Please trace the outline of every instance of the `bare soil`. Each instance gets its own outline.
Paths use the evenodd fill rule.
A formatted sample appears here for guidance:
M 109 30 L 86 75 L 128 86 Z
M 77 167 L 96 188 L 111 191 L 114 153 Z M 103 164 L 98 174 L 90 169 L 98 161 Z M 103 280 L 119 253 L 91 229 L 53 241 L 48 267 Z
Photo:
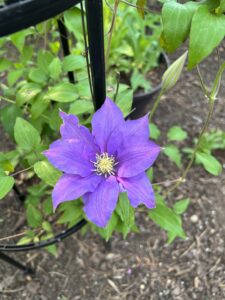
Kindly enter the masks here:
M 118 300 L 187 300 L 191 299 L 206 300 L 225 300 L 225 194 L 225 171 L 217 178 L 205 172 L 200 166 L 195 166 L 190 172 L 186 182 L 172 195 L 167 199 L 170 204 L 183 197 L 191 198 L 191 204 L 184 218 L 184 227 L 188 237 L 185 241 L 178 239 L 169 247 L 166 243 L 166 234 L 148 219 L 147 214 L 136 214 L 141 233 L 131 233 L 125 241 L 120 235 L 114 235 L 111 240 L 111 244 L 106 246 L 99 236 L 89 233 L 83 237 L 79 234 L 73 236 L 60 244 L 57 259 L 43 250 L 28 253 L 10 254 L 15 258 L 21 261 L 30 263 L 36 270 L 36 275 L 31 277 L 0 260 L 0 300 L 79 300 Z M 196 71 L 186 72 L 175 88 L 165 96 L 155 116 L 155 122 L 161 129 L 163 133 L 160 142 L 162 146 L 166 143 L 166 132 L 170 126 L 181 125 L 189 134 L 189 139 L 185 146 L 190 146 L 194 137 L 197 137 L 207 113 L 207 103 L 201 91 Z M 11 193 L 10 197 L 0 203 L 1 237 L 14 233 L 15 225 L 23 214 L 23 210 L 15 195 Z M 155 182 L 179 177 L 180 171 L 162 155 L 156 163 Z M 210 127 L 225 129 L 225 82 L 223 78 L 221 90 Z M 211 82 L 217 69 L 218 58 L 214 54 L 200 66 L 204 77 L 207 83 Z M 7 139 L 1 130 L 1 152 L 4 148 Z M 225 158 L 224 153 L 220 152 L 218 158 L 225 167 Z M 220 48 L 221 59 L 225 59 L 225 48 Z M 187 162 L 184 158 L 184 167 Z M 181 52 L 174 55 L 177 57 Z

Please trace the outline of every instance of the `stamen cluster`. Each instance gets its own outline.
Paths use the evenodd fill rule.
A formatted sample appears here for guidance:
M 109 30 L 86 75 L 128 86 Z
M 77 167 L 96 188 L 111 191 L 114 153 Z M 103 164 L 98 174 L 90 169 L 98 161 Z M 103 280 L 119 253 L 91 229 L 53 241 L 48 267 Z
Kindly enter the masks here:
M 111 175 L 115 175 L 115 167 L 118 163 L 113 155 L 110 156 L 107 152 L 105 152 L 101 154 L 96 154 L 96 161 L 94 162 L 93 163 L 95 167 L 96 168 L 92 170 L 95 171 L 97 175 L 103 175 L 106 177 Z

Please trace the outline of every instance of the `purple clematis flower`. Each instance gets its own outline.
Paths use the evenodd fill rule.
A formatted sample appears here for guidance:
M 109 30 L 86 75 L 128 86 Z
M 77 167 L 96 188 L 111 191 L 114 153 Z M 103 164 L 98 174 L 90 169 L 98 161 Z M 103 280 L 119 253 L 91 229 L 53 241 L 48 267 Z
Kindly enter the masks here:
M 153 189 L 145 172 L 148 168 L 152 166 L 160 151 L 160 147 L 148 139 L 149 135 L 148 116 L 135 120 L 131 120 L 125 121 L 119 108 L 107 97 L 105 102 L 101 108 L 93 115 L 92 124 L 92 135 L 86 127 L 79 125 L 78 119 L 75 115 L 67 114 L 61 111 L 60 113 L 63 123 L 60 130 L 62 138 L 52 143 L 49 149 L 44 153 L 53 166 L 64 172 L 64 173 L 55 186 L 52 195 L 54 210 L 62 202 L 73 200 L 83 196 L 84 206 L 84 211 L 88 219 L 100 227 L 105 227 L 116 207 L 118 197 L 120 192 L 126 192 L 132 206 L 135 207 L 142 203 L 149 208 L 155 208 L 155 202 Z

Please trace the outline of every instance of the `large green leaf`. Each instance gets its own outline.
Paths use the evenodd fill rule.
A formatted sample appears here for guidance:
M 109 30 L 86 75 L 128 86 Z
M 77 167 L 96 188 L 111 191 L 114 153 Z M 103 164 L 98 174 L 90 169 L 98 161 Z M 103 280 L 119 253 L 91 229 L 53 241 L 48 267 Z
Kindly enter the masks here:
M 61 83 L 53 87 L 51 87 L 45 96 L 44 99 L 48 99 L 60 102 L 65 102 L 63 103 L 70 102 L 71 102 L 77 99 L 78 97 L 77 90 L 75 85 L 67 82 L 68 83 L 64 82 L 66 83 Z
M 16 120 L 17 117 L 21 117 L 22 115 L 21 109 L 18 106 L 14 105 L 8 105 L 0 109 L 0 119 L 3 125 L 5 131 L 12 137 L 14 137 L 14 128 Z
M 123 224 L 124 225 L 122 229 L 123 233 L 123 235 L 125 238 L 135 224 L 135 219 L 134 208 L 131 206 L 126 193 L 122 193 L 121 195 L 120 193 L 119 201 L 117 206 L 116 211 L 120 217 Z
M 61 172 L 54 168 L 49 162 L 45 161 L 39 161 L 41 162 L 36 162 L 34 166 L 34 170 L 38 177 L 40 178 L 46 183 L 51 186 L 54 186 L 58 180 L 61 175 Z
M 86 60 L 83 56 L 79 55 L 74 55 L 72 54 L 67 56 L 63 59 L 63 63 L 62 65 L 63 69 L 65 72 L 72 71 L 76 71 L 82 69 L 86 67 Z
M 91 101 L 83 100 L 76 100 L 75 102 L 71 104 L 70 108 L 69 113 L 77 115 L 89 112 L 93 112 L 94 108 L 93 107 L 93 103 Z
M 28 76 L 33 82 L 42 84 L 46 83 L 47 79 L 47 77 L 45 73 L 40 69 L 36 68 L 32 68 L 29 72 Z
M 14 129 L 14 136 L 17 143 L 22 149 L 32 151 L 30 150 L 34 150 L 40 146 L 41 139 L 40 136 L 39 132 L 27 121 L 19 117 L 16 120 L 15 126 Z
M 165 43 L 164 45 L 167 51 L 171 52 L 175 50 L 184 42 L 188 35 L 190 30 L 191 21 L 198 4 L 195 2 L 190 2 L 183 4 L 178 3 L 173 1 L 170 1 L 165 3 L 162 10 L 163 32 L 163 39 Z
M 24 103 L 28 103 L 36 96 L 41 92 L 42 88 L 39 84 L 35 83 L 25 83 L 17 93 L 16 96 L 16 102 L 18 106 L 20 106 L 24 104 Z
M 225 35 L 225 15 L 217 15 L 211 13 L 206 5 L 199 7 L 194 16 L 192 22 L 190 36 L 189 57 L 189 61 L 188 65 L 189 69 L 193 68 L 212 52 L 214 48 L 218 46 L 223 39 Z
M 11 190 L 14 184 L 14 178 L 10 176 L 1 176 L 0 174 L 0 200 L 4 198 Z
M 221 173 L 222 169 L 222 167 L 220 163 L 215 157 L 210 154 L 201 152 L 197 152 L 196 155 L 197 160 L 201 162 L 206 170 L 211 174 L 217 176 Z
M 34 228 L 35 228 L 41 225 L 42 221 L 42 215 L 40 211 L 34 206 L 32 204 L 28 204 L 26 211 L 26 214 L 28 225 Z
M 66 11 L 64 14 L 64 18 L 66 27 L 70 30 L 69 31 L 73 32 L 75 36 L 78 40 L 82 40 L 83 43 L 83 34 L 82 25 L 81 14 L 81 10 L 77 7 L 75 7 L 71 9 Z
M 104 228 L 97 227 L 97 230 L 102 237 L 107 241 L 108 241 L 116 227 L 118 220 L 118 216 L 114 213 L 113 213 L 106 227 Z
M 157 224 L 162 228 L 176 236 L 178 236 L 182 238 L 185 238 L 185 234 L 183 230 L 180 218 L 169 208 L 166 206 L 162 204 L 157 204 L 156 208 L 149 211 L 149 217 Z

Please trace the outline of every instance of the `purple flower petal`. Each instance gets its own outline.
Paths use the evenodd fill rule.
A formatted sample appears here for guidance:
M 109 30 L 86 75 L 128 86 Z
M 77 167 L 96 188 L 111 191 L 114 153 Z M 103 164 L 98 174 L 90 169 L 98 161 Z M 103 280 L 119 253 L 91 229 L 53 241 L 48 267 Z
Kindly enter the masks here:
M 124 131 L 123 135 L 125 140 L 129 142 L 128 139 L 132 138 L 138 139 L 138 141 L 145 141 L 149 140 L 150 133 L 149 132 L 149 126 L 148 115 L 145 115 L 145 116 L 136 120 L 128 120 L 125 122 Z
M 95 152 L 91 152 L 85 144 L 80 143 L 75 140 L 58 140 L 51 144 L 49 150 L 44 151 L 44 155 L 47 157 L 51 164 L 60 170 L 66 173 L 79 175 L 84 177 L 89 175 L 91 173 L 91 169 L 93 169 L 93 165 L 90 161 L 95 159 Z
M 93 192 L 101 181 L 102 177 L 95 174 L 92 174 L 87 177 L 81 177 L 78 175 L 64 174 L 58 181 L 53 190 L 52 197 L 54 210 L 61 203 L 67 201 L 73 200 L 78 198 L 88 192 Z
M 129 148 L 129 143 L 133 140 L 138 140 L 138 142 L 143 141 L 145 142 L 149 140 L 149 128 L 148 115 L 136 120 L 130 120 L 126 121 L 123 123 L 118 127 L 116 127 L 109 137 L 107 144 L 107 152 L 112 155 L 116 155 L 119 149 L 126 147 L 126 144 Z
M 108 98 L 107 97 L 104 103 L 100 109 L 93 115 L 92 124 L 92 133 L 94 137 L 97 144 L 99 145 L 101 152 L 105 152 L 107 149 L 107 142 L 109 137 L 115 128 L 121 126 L 124 122 L 123 115 L 119 108 L 113 103 L 113 101 Z
M 101 182 L 97 188 L 93 193 L 88 193 L 83 196 L 83 199 L 85 204 L 84 211 L 90 221 L 94 223 L 100 227 L 105 227 L 107 224 L 112 214 L 116 207 L 119 191 L 119 185 L 115 177 L 111 176 Z
M 119 178 L 120 183 L 121 183 L 126 190 L 127 192 L 128 197 L 132 206 L 135 207 L 142 203 L 143 204 L 147 207 L 150 208 L 155 208 L 155 201 L 154 192 L 151 184 L 146 174 L 142 173 L 138 175 L 133 177 L 127 178 Z
M 79 120 L 76 115 L 68 114 L 64 113 L 66 112 L 60 111 L 60 117 L 62 118 L 63 122 L 61 126 L 60 131 L 62 138 L 63 139 L 74 139 L 84 143 L 87 143 L 85 144 L 91 148 L 89 149 L 98 152 L 99 150 L 97 146 L 95 145 L 93 136 L 87 128 L 79 124 Z
M 151 167 L 158 155 L 161 149 L 158 145 L 151 141 L 145 142 L 141 142 L 132 140 L 129 144 L 128 142 L 125 148 L 120 150 L 118 154 L 118 162 L 119 160 L 118 169 L 118 173 L 117 173 L 119 177 L 132 177 L 141 173 L 150 167 Z

